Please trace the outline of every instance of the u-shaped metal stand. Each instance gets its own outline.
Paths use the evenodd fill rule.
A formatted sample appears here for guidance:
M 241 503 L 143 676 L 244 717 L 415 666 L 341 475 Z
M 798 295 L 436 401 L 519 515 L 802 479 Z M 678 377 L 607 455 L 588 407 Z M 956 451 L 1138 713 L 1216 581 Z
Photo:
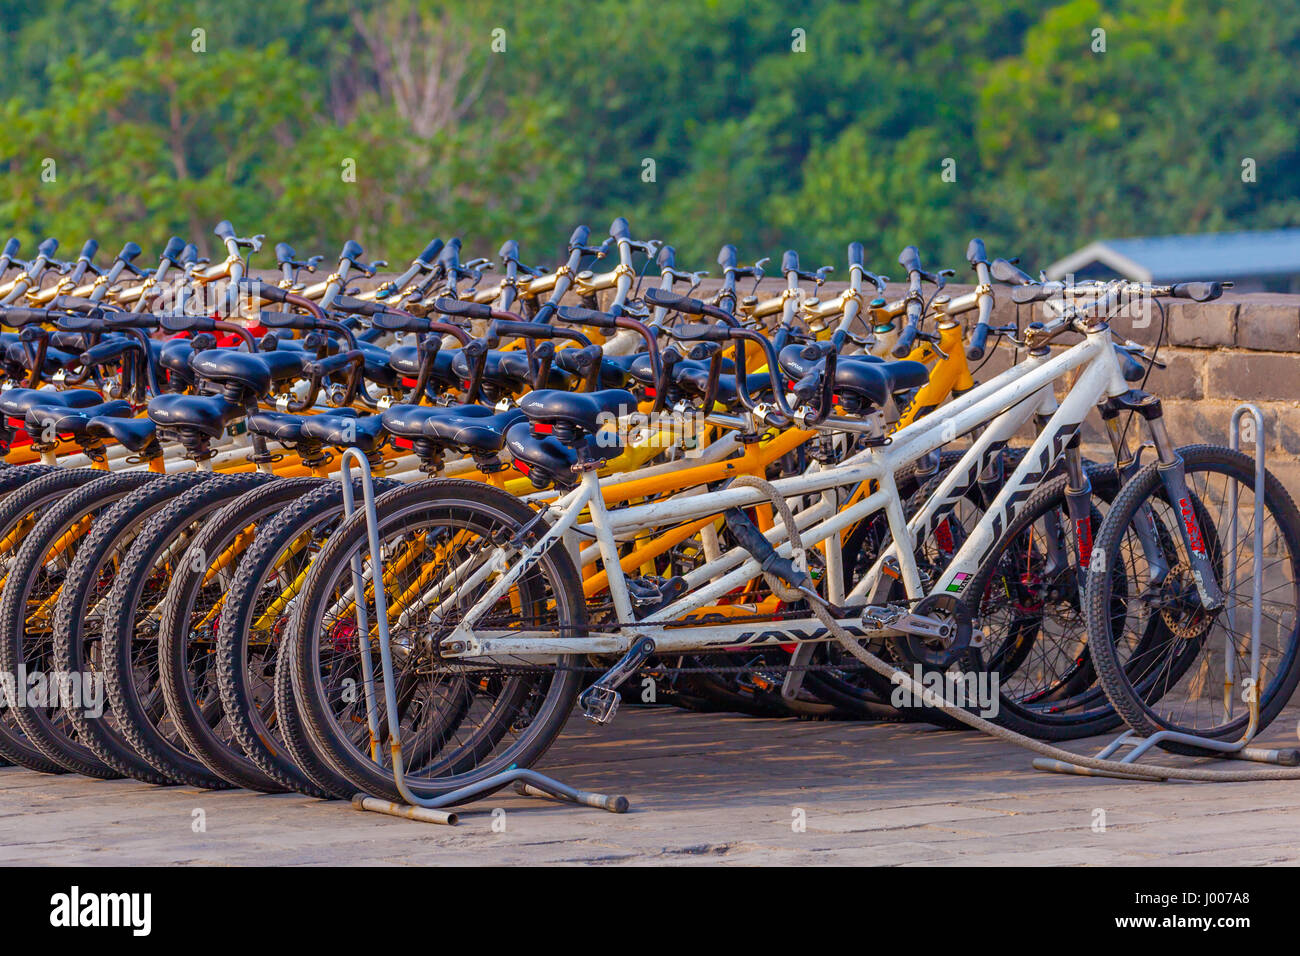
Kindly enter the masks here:
M 375 628 L 384 683 L 384 706 L 387 717 L 388 739 L 395 785 L 405 803 L 396 803 L 363 794 L 352 797 L 354 808 L 433 823 L 453 825 L 459 821 L 456 813 L 445 810 L 513 782 L 519 794 L 552 798 L 620 813 L 628 812 L 628 798 L 578 790 L 533 770 L 515 767 L 435 798 L 421 798 L 412 792 L 406 780 L 401 746 L 386 596 L 379 568 L 379 524 L 369 461 L 356 448 L 348 448 L 341 454 L 340 467 L 345 518 L 352 518 L 355 508 L 351 462 L 359 467 L 375 604 Z M 351 560 L 351 566 L 363 685 L 372 759 L 379 764 L 380 733 L 379 706 L 376 693 L 365 598 L 365 583 L 360 548 Z
M 1262 622 L 1263 578 L 1263 530 L 1265 486 L 1264 416 L 1258 406 L 1246 402 L 1235 409 L 1230 421 L 1230 448 L 1240 450 L 1242 420 L 1249 415 L 1254 425 L 1255 457 L 1253 531 L 1253 559 L 1250 652 L 1250 675 L 1242 683 L 1243 700 L 1249 708 L 1249 721 L 1242 737 L 1235 741 L 1225 741 L 1165 730 L 1144 738 L 1129 729 L 1097 753 L 1097 759 L 1108 759 L 1124 748 L 1131 748 L 1119 763 L 1135 763 L 1155 746 L 1167 742 L 1187 744 L 1208 750 L 1222 757 L 1291 766 L 1300 765 L 1300 752 L 1295 749 L 1268 749 L 1248 746 L 1259 729 L 1259 647 Z M 1230 519 L 1224 579 L 1234 583 L 1237 575 L 1237 547 L 1239 534 L 1238 488 L 1236 481 L 1229 483 L 1228 504 Z M 1075 765 L 1062 760 L 1038 758 L 1032 762 L 1036 769 L 1052 772 L 1146 780 L 1151 778 L 1114 773 Z M 1237 679 L 1234 642 L 1229 640 L 1225 642 L 1224 703 L 1226 715 L 1230 718 Z M 1230 598 L 1226 610 L 1228 632 L 1235 635 L 1237 606 Z

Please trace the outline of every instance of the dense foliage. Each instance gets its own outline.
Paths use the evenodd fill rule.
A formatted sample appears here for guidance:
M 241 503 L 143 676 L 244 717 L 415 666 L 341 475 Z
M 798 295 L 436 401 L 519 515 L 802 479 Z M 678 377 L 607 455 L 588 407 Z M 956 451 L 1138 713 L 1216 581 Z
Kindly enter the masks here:
M 1300 3 L 1295 0 L 1154 0 L 964 3 L 953 0 L 538 0 L 534 2 L 394 0 L 0 0 L 0 232 L 17 231 L 28 249 L 39 235 L 159 244 L 174 232 L 206 243 L 218 218 L 294 243 L 300 252 L 333 252 L 344 238 L 358 237 L 372 254 L 404 261 L 434 235 L 463 234 L 468 252 L 490 254 L 509 235 L 522 240 L 526 260 L 554 262 L 558 244 L 580 220 L 602 234 L 612 215 L 628 214 L 636 233 L 674 242 L 682 265 L 706 267 L 723 241 L 737 242 L 747 259 L 796 245 L 807 264 L 840 261 L 846 241 L 861 239 L 883 272 L 906 241 L 920 244 L 929 263 L 956 264 L 971 233 L 984 235 L 992 251 L 1042 263 L 1096 237 L 1294 225 L 1300 222 Z

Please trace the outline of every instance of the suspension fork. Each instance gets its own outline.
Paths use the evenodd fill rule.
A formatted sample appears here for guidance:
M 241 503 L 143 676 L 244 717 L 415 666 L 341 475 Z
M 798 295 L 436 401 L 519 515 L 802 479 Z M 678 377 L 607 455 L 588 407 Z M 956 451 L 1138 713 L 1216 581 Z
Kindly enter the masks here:
M 1184 462 L 1169 437 L 1164 422 L 1161 402 L 1156 396 L 1134 390 L 1112 400 L 1122 408 L 1139 412 L 1145 421 L 1157 454 L 1157 471 L 1169 501 L 1177 514 L 1177 527 L 1188 555 L 1190 569 L 1203 605 L 1208 610 L 1217 611 L 1225 606 L 1226 600 L 1218 582 L 1192 502 L 1192 494 L 1187 486 Z
M 1076 570 L 1080 596 L 1084 593 L 1091 559 L 1093 530 L 1091 517 L 1092 503 L 1092 486 L 1083 466 L 1078 432 L 1065 450 L 1066 492 L 1067 513 L 1075 528 Z
M 1143 502 L 1135 516 L 1132 526 L 1141 548 L 1148 568 L 1149 582 L 1153 586 L 1159 586 L 1168 577 L 1170 566 L 1164 551 L 1160 546 L 1154 514 L 1149 502 Z M 1129 481 L 1141 467 L 1139 455 L 1130 450 L 1125 432 L 1119 425 L 1121 405 L 1112 399 L 1099 406 L 1099 411 L 1114 453 L 1120 488 Z
M 1041 534 L 1044 542 L 1045 558 L 1041 574 L 1044 579 L 1049 579 L 1068 567 L 1069 560 L 1065 543 L 1066 538 L 1057 512 L 1051 510 L 1043 516 Z M 1069 495 L 1071 489 L 1078 491 L 1083 501 L 1083 516 L 1086 521 L 1090 514 L 1091 487 L 1084 471 L 1079 450 L 1080 440 L 1077 431 L 1067 446 L 1064 454 L 1065 466 L 1067 473 L 1067 502 L 1073 502 Z M 1052 416 L 1040 413 L 1034 416 L 1036 436 L 1041 434 Z M 1072 506 L 1069 512 L 1072 519 L 1076 519 Z

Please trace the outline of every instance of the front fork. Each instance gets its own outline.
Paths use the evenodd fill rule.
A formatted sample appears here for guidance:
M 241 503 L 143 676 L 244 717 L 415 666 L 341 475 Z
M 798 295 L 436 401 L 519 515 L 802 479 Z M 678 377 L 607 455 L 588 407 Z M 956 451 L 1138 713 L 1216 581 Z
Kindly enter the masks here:
M 1129 449 L 1125 431 L 1119 425 L 1121 408 L 1132 407 L 1136 410 L 1136 405 L 1131 402 L 1122 402 L 1112 399 L 1102 404 L 1099 410 L 1114 452 L 1119 488 L 1132 478 L 1141 467 L 1139 456 Z M 1164 551 L 1160 546 L 1154 514 L 1149 502 L 1143 502 L 1134 518 L 1133 527 L 1147 564 L 1150 586 L 1160 586 L 1168 576 L 1170 567 Z
M 1184 462 L 1169 437 L 1165 426 L 1160 400 L 1152 395 L 1134 390 L 1111 400 L 1111 404 L 1123 410 L 1135 411 L 1145 419 L 1157 456 L 1157 471 L 1169 501 L 1177 514 L 1176 524 L 1188 556 L 1190 569 L 1202 604 L 1207 610 L 1217 611 L 1227 603 L 1205 544 L 1205 539 L 1196 516 L 1191 493 L 1187 486 Z M 1140 536 L 1144 526 L 1150 523 L 1149 533 L 1155 538 L 1154 518 L 1149 504 L 1144 503 L 1138 517 L 1137 525 Z M 1168 563 L 1162 561 L 1163 576 L 1168 574 Z M 1153 541 L 1159 554 L 1158 542 Z M 1153 578 L 1151 584 L 1161 583 Z

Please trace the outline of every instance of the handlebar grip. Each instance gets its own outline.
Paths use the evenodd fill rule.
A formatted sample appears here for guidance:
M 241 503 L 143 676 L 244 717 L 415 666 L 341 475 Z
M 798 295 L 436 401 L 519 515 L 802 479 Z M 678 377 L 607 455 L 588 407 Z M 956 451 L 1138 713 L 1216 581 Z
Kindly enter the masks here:
M 93 259 L 97 253 L 99 248 L 99 244 L 97 240 L 93 239 L 88 239 L 83 246 L 79 258 L 89 261 Z
M 726 342 L 731 340 L 731 328 L 724 324 L 689 323 L 689 324 L 670 327 L 667 331 L 669 335 L 679 340 L 688 341 Z
M 1046 300 L 1052 298 L 1052 290 L 1046 286 L 1036 283 L 1025 285 L 1018 285 L 1012 288 L 1011 293 L 1012 301 L 1018 304 L 1023 304 Z
M 128 241 L 119 253 L 117 258 L 123 262 L 130 263 L 142 253 L 142 249 L 137 243 Z
M 52 257 L 58 248 L 59 244 L 57 238 L 50 237 L 45 239 L 37 247 L 38 254 L 46 256 L 47 258 Z
M 429 330 L 430 320 L 423 318 L 386 311 L 381 311 L 374 314 L 371 319 L 371 326 L 380 330 L 396 332 L 405 331 L 424 332 Z
M 432 265 L 443 248 L 445 243 L 439 238 L 435 238 L 426 247 L 416 259 L 426 265 Z
M 177 264 L 180 256 L 184 250 L 186 245 L 185 241 L 179 237 L 173 236 L 168 241 L 160 257 L 162 259 L 170 260 L 173 264 Z
M 215 320 L 211 316 L 170 314 L 159 317 L 159 324 L 163 330 L 176 333 L 188 331 L 209 332 L 215 331 Z
M 284 289 L 268 284 L 257 278 L 245 278 L 239 280 L 238 287 L 240 291 L 267 301 L 282 303 L 286 301 L 287 293 Z
M 16 237 L 11 237 L 5 244 L 3 250 L 2 255 L 11 258 L 18 253 L 21 246 L 20 240 Z
M 660 249 L 656 257 L 656 263 L 660 270 L 675 268 L 675 249 L 670 245 L 664 244 Z
M 353 262 L 359 261 L 364 254 L 363 248 L 359 242 L 351 239 L 345 242 L 340 255 L 340 259 L 347 259 Z
M 317 328 L 317 323 L 314 316 L 277 311 L 260 311 L 258 317 L 258 323 L 269 328 L 290 328 L 304 330 L 313 330 Z
M 616 327 L 616 317 L 601 311 L 575 306 L 561 306 L 557 311 L 557 316 L 564 321 L 605 329 L 611 329 Z
M 74 296 L 60 295 L 50 303 L 50 308 L 54 310 L 87 313 L 100 312 L 103 308 L 103 304 L 94 300 Z
M 901 332 L 891 354 L 896 358 L 904 358 L 910 353 L 919 332 L 919 327 L 916 325 L 908 324 Z
M 966 257 L 969 263 L 973 265 L 979 263 L 987 263 L 987 255 L 984 243 L 981 238 L 972 238 L 969 243 L 966 252 Z
M 339 295 L 332 300 L 330 308 L 349 313 L 365 316 L 373 316 L 382 311 L 387 311 L 383 303 L 357 299 L 349 296 Z
M 850 267 L 855 266 L 863 266 L 864 262 L 864 248 L 862 243 L 856 241 L 849 244 L 848 249 L 848 263 Z
M 18 327 L 31 324 L 51 321 L 50 309 L 19 306 L 0 307 L 0 323 L 14 327 Z
M 724 269 L 733 269 L 737 267 L 738 263 L 738 253 L 735 246 L 731 244 L 724 244 L 719 252 L 717 259 L 718 265 Z
M 159 317 L 151 313 L 110 312 L 104 314 L 102 320 L 108 331 L 117 331 L 127 329 L 157 330 L 160 324 Z
M 1176 298 L 1183 298 L 1198 302 L 1204 302 L 1219 298 L 1225 292 L 1221 282 L 1215 282 L 1193 281 L 1180 283 L 1173 285 L 1171 295 Z
M 188 242 L 185 246 L 180 258 L 182 265 L 193 263 L 197 263 L 199 259 L 197 245 Z
M 579 225 L 573 232 L 570 237 L 568 244 L 570 250 L 588 245 L 590 237 L 590 228 L 584 225 Z
M 645 291 L 644 299 L 653 306 L 658 306 L 693 315 L 705 315 L 705 303 L 698 299 L 672 293 L 666 290 L 650 288 Z
M 1014 285 L 1028 284 L 1034 281 L 1028 274 L 1006 259 L 997 258 L 990 265 L 991 275 L 997 281 Z
M 783 252 L 781 270 L 783 274 L 799 271 L 799 255 L 797 250 L 790 249 Z
M 82 365 L 99 365 L 118 361 L 125 352 L 137 349 L 141 346 L 135 338 L 119 338 L 100 343 L 80 353 L 79 360 Z
M 898 260 L 899 264 L 910 273 L 922 271 L 921 261 L 917 247 L 909 245 L 900 254 Z
M 539 323 L 504 320 L 494 320 L 489 327 L 488 333 L 489 337 L 506 338 L 551 339 L 555 337 L 555 329 L 551 326 Z
M 458 237 L 454 237 L 445 245 L 439 257 L 438 261 L 448 267 L 459 266 L 459 254 L 462 247 L 462 240 Z
M 235 237 L 235 232 L 233 226 L 229 220 L 223 220 L 217 224 L 214 230 L 214 234 L 224 241 Z
M 986 344 L 991 328 L 985 323 L 981 323 L 976 326 L 966 350 L 967 360 L 980 360 L 985 356 Z
M 290 262 L 296 258 L 296 252 L 291 245 L 286 242 L 278 242 L 275 247 L 275 255 L 278 263 L 283 264 Z
M 56 325 L 60 331 L 72 333 L 97 332 L 103 331 L 107 325 L 102 316 L 93 314 L 75 314 L 73 315 L 63 315 L 58 317 Z
M 491 319 L 491 305 L 460 300 L 447 297 L 440 297 L 433 302 L 435 310 L 445 315 L 482 319 Z
M 631 237 L 629 224 L 625 217 L 617 217 L 610 226 L 609 235 L 616 240 L 630 240 Z
M 498 254 L 501 259 L 506 260 L 519 261 L 519 244 L 517 240 L 513 239 L 508 239 L 501 247 Z

